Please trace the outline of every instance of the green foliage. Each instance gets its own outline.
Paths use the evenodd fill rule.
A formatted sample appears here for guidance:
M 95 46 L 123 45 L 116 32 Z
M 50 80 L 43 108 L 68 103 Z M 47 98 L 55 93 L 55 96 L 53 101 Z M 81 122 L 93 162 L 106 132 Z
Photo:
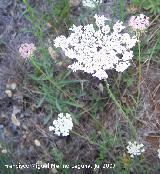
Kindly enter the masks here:
M 51 24 L 53 25 L 53 29 L 54 31 L 58 30 L 62 30 L 62 32 L 67 32 L 68 28 L 71 26 L 72 22 L 70 18 L 70 8 L 69 1 L 67 0 L 62 0 L 55 3 L 50 13 L 47 14 L 48 19 Z
M 113 160 L 113 158 L 111 154 L 112 148 L 113 148 L 115 143 L 118 143 L 114 141 L 117 139 L 114 140 L 114 137 L 108 134 L 105 129 L 102 129 L 101 132 L 100 136 L 100 140 L 98 142 L 99 146 L 98 147 L 98 156 L 96 160 L 96 164 L 100 165 L 105 161 L 106 157 L 111 160 Z
M 62 152 L 56 148 L 54 148 L 51 152 L 55 161 L 60 165 L 64 164 L 63 163 L 63 159 L 64 157 Z
M 70 174 L 71 173 L 70 168 L 63 168 L 63 165 L 69 165 L 67 164 L 66 164 L 64 160 L 64 156 L 62 152 L 56 148 L 54 148 L 51 152 L 52 155 L 54 160 L 55 161 L 58 166 L 59 164 L 59 168 L 56 169 L 59 171 L 64 173 L 62 174 Z
M 158 32 L 157 35 L 157 40 L 156 40 L 154 45 L 151 49 L 150 46 L 145 53 L 150 55 L 150 58 L 152 58 L 152 57 L 157 55 L 157 57 L 160 53 L 160 32 Z
M 56 17 L 59 23 L 64 19 L 65 19 L 69 18 L 69 14 L 70 10 L 69 1 L 67 0 L 61 0 L 63 1 L 59 1 L 55 6 L 53 9 L 55 17 Z
M 125 12 L 125 1 L 124 0 L 120 0 L 120 19 L 123 23 L 124 22 Z
M 146 10 L 151 14 L 156 15 L 160 13 L 160 1 L 158 0 L 145 0 L 144 2 L 143 0 L 142 7 L 142 8 Z
M 53 62 L 46 48 L 40 48 L 40 55 L 43 57 L 38 59 L 34 57 L 33 56 L 30 60 L 32 64 L 35 72 L 29 75 L 35 83 L 39 88 L 40 91 L 39 96 L 40 98 L 36 105 L 39 107 L 43 106 L 44 103 L 48 103 L 50 107 L 49 106 L 50 110 L 49 113 L 44 120 L 44 124 L 48 124 L 47 123 L 52 117 L 52 110 L 55 114 L 55 112 L 69 112 L 69 109 L 74 107 L 78 109 L 83 107 L 83 105 L 77 101 L 77 95 L 72 96 L 71 92 L 76 94 L 75 90 L 76 91 L 78 88 L 80 92 L 80 90 L 79 86 L 81 85 L 81 80 L 71 80 L 67 79 L 68 77 L 71 73 L 72 72 L 67 69 L 62 71 L 57 69 L 58 68 L 56 62 Z M 72 90 L 72 88 L 74 84 L 74 88 Z
M 104 145 L 103 145 L 99 147 L 98 152 L 99 150 L 99 155 L 97 159 L 96 158 L 96 163 L 97 165 L 101 165 L 104 161 L 106 157 L 106 151 L 107 151 Z
M 139 5 L 141 2 L 141 0 L 132 0 L 132 3 L 136 5 Z
M 146 10 L 149 14 L 154 15 L 156 15 L 160 13 L 160 1 L 158 0 L 141 0 L 143 1 L 139 0 L 132 0 L 132 3 L 136 5 L 141 7 L 142 9 Z
M 69 1 L 67 0 L 62 0 L 55 3 L 54 3 L 50 0 L 47 1 L 46 3 L 51 6 L 51 11 L 47 12 L 40 12 L 35 8 L 37 7 L 31 7 L 31 6 L 28 0 L 23 0 L 24 5 L 25 3 L 26 8 L 25 12 L 23 14 L 26 18 L 32 25 L 31 29 L 23 29 L 23 31 L 27 32 L 31 32 L 33 33 L 35 37 L 39 38 L 39 41 L 44 42 L 42 41 L 45 35 L 45 31 L 49 22 L 50 26 L 51 24 L 51 31 L 56 32 L 59 30 L 61 30 L 61 32 L 68 32 L 68 28 L 71 26 L 72 22 L 70 18 L 70 10 Z
M 43 169 L 36 169 L 32 171 L 32 174 L 48 174 L 48 171 L 45 169 L 41 170 Z
M 29 0 L 23 0 L 24 5 L 25 3 L 26 8 L 25 12 L 23 14 L 26 18 L 32 25 L 32 29 L 27 30 L 29 29 L 26 30 L 26 31 L 31 32 L 37 37 L 40 39 L 40 38 L 42 39 L 44 35 L 44 31 L 46 27 L 46 24 L 43 18 L 42 14 L 38 13 L 38 12 L 35 8 L 31 7 L 28 1 Z
M 10 167 L 8 168 L 4 165 L 11 165 L 12 163 L 11 159 L 8 155 L 4 154 L 0 154 L 0 173 L 3 174 L 16 174 L 16 172 L 15 167 L 11 168 Z
M 133 84 L 133 79 L 134 81 L 133 76 L 133 72 L 131 72 L 127 73 L 129 72 L 125 73 L 124 74 L 122 79 L 124 83 L 125 82 L 127 88 L 131 87 Z

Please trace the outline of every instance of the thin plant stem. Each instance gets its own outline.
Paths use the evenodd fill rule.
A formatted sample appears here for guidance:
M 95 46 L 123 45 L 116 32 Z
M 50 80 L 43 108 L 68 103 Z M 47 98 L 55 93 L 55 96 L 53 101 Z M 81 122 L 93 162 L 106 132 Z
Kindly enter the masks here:
M 137 105 L 139 104 L 140 98 L 140 88 L 141 84 L 142 74 L 141 59 L 141 54 L 140 39 L 140 31 L 137 31 L 136 34 L 138 42 L 138 92 Z
M 89 142 L 90 144 L 95 145 L 98 147 L 100 147 L 104 149 L 105 151 L 106 147 L 101 145 L 101 144 L 94 142 L 89 139 L 89 137 L 86 137 L 72 130 L 71 133 L 75 134 L 76 135 Z M 108 151 L 109 156 L 113 159 L 112 154 Z
M 94 145 L 99 146 L 99 144 L 90 140 L 89 137 L 86 137 L 72 130 L 71 133 L 72 133 L 78 136 L 87 141 L 91 144 Z
M 120 18 L 123 23 L 124 21 L 124 0 L 120 0 Z
M 110 89 L 107 81 L 106 80 L 106 84 L 109 95 L 116 105 L 117 107 L 120 111 L 124 117 L 128 122 L 131 128 L 132 132 L 133 139 L 134 138 L 136 138 L 136 130 L 129 118 L 126 114 L 122 108 L 121 104 L 119 103 Z

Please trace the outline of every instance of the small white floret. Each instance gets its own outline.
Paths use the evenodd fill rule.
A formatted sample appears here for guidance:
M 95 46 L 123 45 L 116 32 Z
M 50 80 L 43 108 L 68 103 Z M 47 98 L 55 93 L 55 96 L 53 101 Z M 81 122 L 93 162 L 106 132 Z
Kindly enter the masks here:
M 58 119 L 53 121 L 53 126 L 49 126 L 49 131 L 54 131 L 55 134 L 59 136 L 61 135 L 63 136 L 67 136 L 69 135 L 69 131 L 72 130 L 73 126 L 73 124 L 72 119 L 70 114 L 66 113 L 66 115 L 65 115 L 62 113 L 61 112 L 58 116 Z
M 127 148 L 128 152 L 132 158 L 135 156 L 139 156 L 140 155 L 145 151 L 144 146 L 141 142 L 141 144 L 138 144 L 135 140 L 132 144 L 132 142 L 128 142 L 128 144 Z
M 98 5 L 98 3 L 102 3 L 102 0 L 83 0 L 82 2 L 83 6 L 93 8 L 97 7 L 95 6 Z

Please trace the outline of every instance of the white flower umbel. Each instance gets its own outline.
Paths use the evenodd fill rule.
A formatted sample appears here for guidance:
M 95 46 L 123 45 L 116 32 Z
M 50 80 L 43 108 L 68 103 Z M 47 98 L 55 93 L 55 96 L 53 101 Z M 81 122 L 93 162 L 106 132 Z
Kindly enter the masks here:
M 141 155 L 141 153 L 143 153 L 145 151 L 144 146 L 141 142 L 141 144 L 138 144 L 135 140 L 132 144 L 132 142 L 128 142 L 128 144 L 127 148 L 128 152 L 132 158 L 135 156 Z
M 66 115 L 63 114 L 63 113 L 59 113 L 61 114 L 58 114 L 58 119 L 53 121 L 53 126 L 49 126 L 49 131 L 54 131 L 56 135 L 60 136 L 60 135 L 64 136 L 68 136 L 69 135 L 69 131 L 72 130 L 73 126 L 73 124 L 72 119 L 70 114 L 66 113 Z
M 159 159 L 160 159 L 160 148 L 157 150 Z
M 95 6 L 98 5 L 98 3 L 102 3 L 102 0 L 83 0 L 82 2 L 83 6 L 93 8 L 97 7 Z
M 74 71 L 81 70 L 85 72 L 90 73 L 94 76 L 100 79 L 106 79 L 108 76 L 105 70 L 114 69 L 118 72 L 122 72 L 127 69 L 130 65 L 130 61 L 133 57 L 133 51 L 129 50 L 134 47 L 137 41 L 136 36 L 131 37 L 129 34 L 123 31 L 125 27 L 121 24 L 123 23 L 118 21 L 113 25 L 113 28 L 110 28 L 110 26 L 105 24 L 107 20 L 104 16 L 100 16 L 96 14 L 94 17 L 96 26 L 92 24 L 89 24 L 85 26 L 77 26 L 73 25 L 70 29 L 71 33 L 67 39 L 65 36 L 60 36 L 55 39 L 54 44 L 55 47 L 61 47 L 67 57 L 76 61 L 72 65 L 67 66 Z

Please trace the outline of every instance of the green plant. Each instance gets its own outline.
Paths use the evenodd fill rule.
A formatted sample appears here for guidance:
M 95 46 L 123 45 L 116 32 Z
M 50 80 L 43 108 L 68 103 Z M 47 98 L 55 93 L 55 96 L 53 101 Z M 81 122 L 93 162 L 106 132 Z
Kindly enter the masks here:
M 14 166 L 13 168 L 8 167 L 6 167 L 12 165 L 11 157 L 7 154 L 8 155 L 4 154 L 0 154 L 0 173 L 3 174 L 16 174 L 16 170 Z M 6 165 L 8 166 L 5 166 Z
M 64 160 L 64 156 L 62 152 L 56 148 L 52 149 L 51 153 L 52 153 L 54 161 L 55 161 L 58 166 L 57 169 L 59 171 L 64 173 L 62 174 L 70 174 L 70 167 L 68 163 L 67 165 L 65 161 Z M 63 166 L 68 166 L 66 168 Z
M 158 0 L 145 0 L 143 1 L 142 2 L 142 8 L 147 11 L 151 14 L 156 15 L 160 13 L 160 1 Z
M 120 0 L 120 20 L 124 22 L 125 12 L 125 4 L 124 0 Z
M 57 21 L 57 25 L 59 24 L 64 20 L 66 22 L 70 22 L 70 16 L 69 18 L 70 14 L 70 8 L 69 1 L 67 0 L 62 0 L 62 1 L 57 3 L 53 9 L 54 13 L 55 16 Z
M 38 13 L 36 9 L 30 6 L 29 2 L 27 1 L 29 0 L 23 0 L 24 5 L 25 3 L 26 9 L 23 13 L 23 14 L 26 18 L 32 25 L 32 28 L 30 29 L 24 29 L 25 32 L 32 32 L 34 35 L 35 36 L 39 38 L 39 41 L 41 38 L 41 42 L 44 36 L 44 31 L 46 27 L 46 24 L 43 18 L 42 14 Z
M 68 28 L 72 25 L 72 21 L 70 17 L 70 5 L 68 0 L 60 0 L 62 1 L 58 1 L 55 3 L 54 4 L 51 11 L 47 14 L 46 13 L 45 18 L 51 25 L 52 23 L 52 28 L 54 32 L 56 32 L 60 30 L 65 33 L 68 32 Z M 49 1 L 48 3 L 51 4 L 50 0 Z
M 46 169 L 42 170 L 43 169 L 36 169 L 32 171 L 32 174 L 48 174 L 48 170 L 47 172 Z
M 160 13 L 160 1 L 158 0 L 141 0 L 143 1 L 139 0 L 132 0 L 132 3 L 136 5 L 141 7 L 141 8 L 145 10 L 152 15 L 156 15 Z
M 30 77 L 38 88 L 37 94 L 39 99 L 36 98 L 36 104 L 37 108 L 44 107 L 48 114 L 44 120 L 44 124 L 48 123 L 54 115 L 53 114 L 57 115 L 57 113 L 62 112 L 75 113 L 76 116 L 75 121 L 75 127 L 76 131 L 71 131 L 71 135 L 76 135 L 83 139 L 87 143 L 96 147 L 98 154 L 96 159 L 94 159 L 96 163 L 101 165 L 106 159 L 112 160 L 116 162 L 116 167 L 111 173 L 122 173 L 127 174 L 133 170 L 137 171 L 137 167 L 141 171 L 146 171 L 145 164 L 134 161 L 130 166 L 125 168 L 122 164 L 122 159 L 114 155 L 114 153 L 119 146 L 122 150 L 121 155 L 125 150 L 125 143 L 127 140 L 123 136 L 123 132 L 121 129 L 121 124 L 118 118 L 118 120 L 116 116 L 116 124 L 112 126 L 116 129 L 113 135 L 110 135 L 107 131 L 105 126 L 103 122 L 103 118 L 98 118 L 99 115 L 103 117 L 103 114 L 107 112 L 106 105 L 109 103 L 115 105 L 120 112 L 120 114 L 115 113 L 119 116 L 122 114 L 124 116 L 124 120 L 129 126 L 128 133 L 134 140 L 136 137 L 136 131 L 133 125 L 135 119 L 136 113 L 136 108 L 132 108 L 127 104 L 123 104 L 120 98 L 121 94 L 121 90 L 117 89 L 114 83 L 112 89 L 107 85 L 103 85 L 103 90 L 99 91 L 93 86 L 91 81 L 83 80 L 76 80 L 71 71 L 60 65 L 60 59 L 52 58 L 48 52 L 48 49 L 41 43 L 38 48 L 37 55 L 30 58 L 31 63 L 33 67 L 33 72 L 29 75 Z M 62 23 L 64 24 L 69 18 L 69 14 L 70 10 L 68 5 L 68 1 L 63 0 L 58 2 L 52 10 L 53 11 L 49 13 L 43 18 L 48 21 L 52 20 L 52 17 L 56 18 L 53 24 L 58 31 Z M 64 169 L 62 166 L 65 160 L 64 154 L 59 149 L 55 148 L 51 153 L 55 162 L 62 167 L 57 170 L 64 173 L 70 173 L 70 169 Z M 89 120 L 93 125 L 93 131 L 88 134 L 88 132 L 80 129 L 81 127 L 77 121 L 77 117 L 85 116 L 89 116 L 90 120 Z M 127 89 L 133 85 L 133 77 L 126 73 L 126 80 L 124 76 L 123 82 L 127 84 Z M 121 20 L 124 20 L 124 0 L 120 0 L 120 12 Z M 32 14 L 33 9 L 28 6 L 28 19 L 33 23 L 35 18 Z M 141 64 L 142 60 L 140 40 L 138 46 L 137 53 L 139 60 L 139 64 Z M 121 86 L 121 78 L 115 80 L 119 81 L 117 86 Z M 110 103 L 109 97 L 113 100 Z M 67 161 L 73 165 L 74 162 L 71 162 Z M 131 96 L 135 102 L 134 97 L 135 96 Z M 138 4 L 138 0 L 134 2 Z M 46 0 L 49 2 L 51 0 Z M 35 30 L 32 32 L 36 32 Z M 155 47 L 157 47 L 157 43 Z M 141 71 L 139 74 L 141 75 Z M 141 168 L 140 163 L 142 166 Z

